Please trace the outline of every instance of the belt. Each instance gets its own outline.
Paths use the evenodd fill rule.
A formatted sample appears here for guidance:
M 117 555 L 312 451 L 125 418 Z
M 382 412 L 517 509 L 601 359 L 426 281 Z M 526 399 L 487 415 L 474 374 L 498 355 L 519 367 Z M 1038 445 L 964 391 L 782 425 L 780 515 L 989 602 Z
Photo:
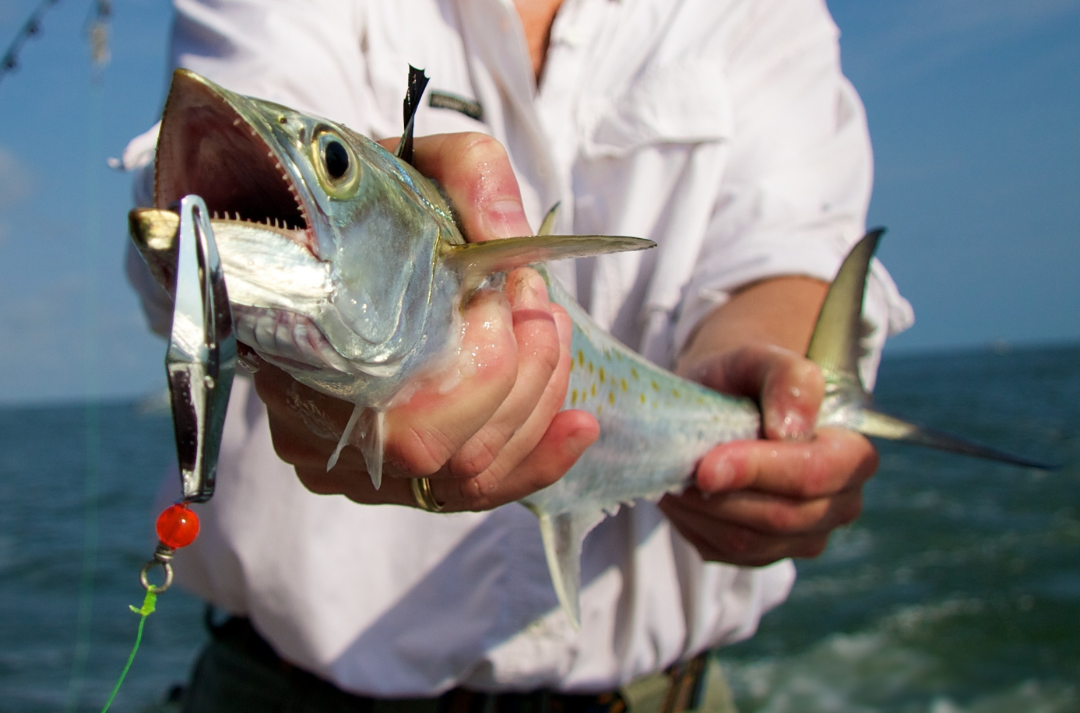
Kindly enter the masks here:
M 484 693 L 458 687 L 432 699 L 380 699 L 346 693 L 330 683 L 284 661 L 251 625 L 247 618 L 232 617 L 219 624 L 211 622 L 208 609 L 207 623 L 213 639 L 304 689 L 351 699 L 349 709 L 362 713 L 684 713 L 698 710 L 704 701 L 705 686 L 708 681 L 709 657 L 707 652 L 685 662 L 681 662 L 662 672 L 640 678 L 617 690 L 598 694 L 569 694 L 544 690 L 522 693 Z

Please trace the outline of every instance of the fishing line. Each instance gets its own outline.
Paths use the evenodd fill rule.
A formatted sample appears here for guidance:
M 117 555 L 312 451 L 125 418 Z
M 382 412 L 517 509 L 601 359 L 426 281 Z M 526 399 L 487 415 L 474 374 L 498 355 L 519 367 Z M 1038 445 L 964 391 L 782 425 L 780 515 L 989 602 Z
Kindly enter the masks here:
M 84 228 L 84 276 L 86 289 L 83 301 L 83 359 L 85 451 L 84 512 L 84 544 L 79 588 L 75 646 L 65 711 L 76 711 L 85 678 L 86 664 L 89 656 L 95 575 L 98 554 L 101 453 L 101 435 L 98 368 L 100 324 L 98 263 L 100 247 L 100 176 L 102 161 L 104 97 L 105 87 L 101 72 L 96 69 L 90 88 L 87 122 L 86 206 Z
M 84 526 L 81 570 L 78 592 L 75 644 L 64 712 L 71 712 L 77 709 L 86 676 L 86 666 L 89 658 L 95 582 L 99 545 L 99 510 L 101 463 L 101 440 L 99 370 L 100 309 L 98 263 L 100 252 L 101 203 L 100 176 L 102 168 L 105 84 L 103 70 L 108 61 L 107 22 L 112 10 L 107 1 L 99 0 L 94 7 L 87 29 L 91 47 L 91 77 L 87 110 L 87 152 L 85 173 L 84 274 L 85 279 L 83 349 L 84 431 L 85 435 Z

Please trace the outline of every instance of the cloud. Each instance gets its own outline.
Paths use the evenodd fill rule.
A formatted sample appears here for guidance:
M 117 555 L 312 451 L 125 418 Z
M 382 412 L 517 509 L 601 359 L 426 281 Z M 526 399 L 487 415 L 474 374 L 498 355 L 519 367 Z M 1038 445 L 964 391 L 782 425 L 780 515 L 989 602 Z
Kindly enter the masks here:
M 9 150 L 0 144 L 0 212 L 8 209 L 26 200 L 33 192 L 33 184 L 32 171 L 26 166 Z
M 0 145 L 0 245 L 3 245 L 10 231 L 8 220 L 9 214 L 13 209 L 27 201 L 34 194 L 34 180 L 32 171 L 21 162 L 11 151 Z

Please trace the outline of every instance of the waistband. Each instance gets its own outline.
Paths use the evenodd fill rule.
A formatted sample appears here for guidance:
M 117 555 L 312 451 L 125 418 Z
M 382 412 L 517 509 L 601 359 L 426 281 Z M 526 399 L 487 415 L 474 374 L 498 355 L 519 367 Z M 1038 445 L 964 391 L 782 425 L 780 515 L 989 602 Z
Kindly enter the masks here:
M 451 689 L 437 698 L 405 699 L 381 699 L 346 693 L 330 683 L 281 659 L 245 618 L 232 617 L 219 624 L 212 623 L 208 617 L 207 623 L 214 641 L 225 645 L 263 668 L 320 697 L 331 695 L 336 699 L 348 698 L 348 708 L 359 713 L 692 713 L 699 710 L 711 713 L 726 713 L 734 708 L 718 665 L 707 652 L 687 661 L 676 664 L 664 671 L 640 678 L 614 691 L 595 694 L 569 694 L 545 690 L 522 693 L 485 693 L 462 688 Z

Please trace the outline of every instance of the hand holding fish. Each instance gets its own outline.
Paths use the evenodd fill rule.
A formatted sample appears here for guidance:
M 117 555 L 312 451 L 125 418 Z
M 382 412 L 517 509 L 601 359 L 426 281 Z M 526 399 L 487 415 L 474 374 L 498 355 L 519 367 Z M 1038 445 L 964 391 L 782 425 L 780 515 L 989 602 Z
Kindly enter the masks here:
M 564 309 L 549 302 L 544 282 L 534 270 L 522 267 L 508 274 L 505 293 L 485 290 L 468 304 L 464 343 L 452 361 L 426 377 L 386 412 L 386 479 L 379 491 L 373 487 L 360 450 L 345 448 L 336 466 L 328 471 L 326 465 L 354 405 L 316 392 L 267 363 L 255 376 L 256 386 L 268 409 L 277 454 L 294 466 L 301 481 L 313 492 L 343 494 L 358 502 L 416 505 L 407 477 L 430 476 L 437 500 L 448 510 L 487 509 L 520 499 L 558 480 L 597 437 L 596 419 L 581 411 L 560 411 L 569 379 L 571 323 Z M 530 234 L 518 188 L 503 147 L 491 138 L 480 134 L 452 134 L 415 139 L 415 165 L 438 181 L 459 211 L 465 234 L 474 242 Z M 313 431 L 313 413 L 325 416 L 326 432 Z
M 707 318 L 682 359 L 678 372 L 719 391 L 752 398 L 762 405 L 764 440 L 737 440 L 715 447 L 699 462 L 693 486 L 681 494 L 664 497 L 660 506 L 678 530 L 709 560 L 749 566 L 763 565 L 788 557 L 812 557 L 821 554 L 833 529 L 853 521 L 860 512 L 862 487 L 877 468 L 877 452 L 865 437 L 844 428 L 826 427 L 813 432 L 825 389 L 821 370 L 803 356 L 827 285 L 804 278 L 780 278 L 745 289 Z

